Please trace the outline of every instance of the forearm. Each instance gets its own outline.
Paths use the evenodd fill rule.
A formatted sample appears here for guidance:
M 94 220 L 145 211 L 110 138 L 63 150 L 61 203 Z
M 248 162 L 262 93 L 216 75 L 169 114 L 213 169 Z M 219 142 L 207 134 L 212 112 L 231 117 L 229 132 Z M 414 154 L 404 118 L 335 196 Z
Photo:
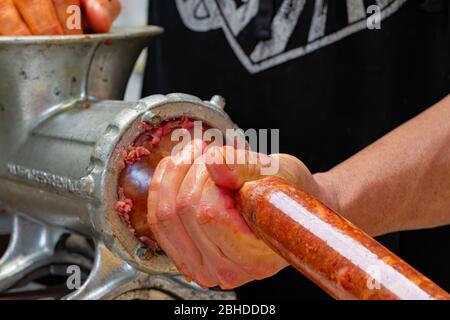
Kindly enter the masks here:
M 434 227 L 442 225 L 450 224 L 450 95 L 423 113 L 399 127 L 347 160 L 326 173 L 315 174 L 315 177 L 321 188 L 327 204 L 373 236 L 395 231 Z

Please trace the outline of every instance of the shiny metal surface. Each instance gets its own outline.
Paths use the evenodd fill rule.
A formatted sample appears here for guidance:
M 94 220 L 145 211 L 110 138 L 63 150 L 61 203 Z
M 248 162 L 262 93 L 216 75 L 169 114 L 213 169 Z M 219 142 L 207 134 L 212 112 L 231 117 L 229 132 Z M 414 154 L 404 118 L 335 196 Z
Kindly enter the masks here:
M 48 226 L 40 223 L 23 217 L 19 215 L 13 216 L 12 231 L 12 236 L 7 250 L 0 261 L 0 291 L 10 288 L 16 282 L 20 280 L 23 275 L 29 272 L 33 269 L 40 267 L 46 264 L 48 259 L 52 257 L 54 250 L 56 244 L 63 232 L 62 228 Z
M 131 290 L 137 292 L 144 287 L 170 286 L 176 296 L 184 296 L 178 290 L 191 290 L 192 296 L 217 297 L 233 297 L 232 293 L 213 293 L 189 284 L 182 284 L 172 279 L 177 270 L 165 255 L 151 252 L 144 255 L 136 254 L 145 250 L 121 221 L 114 209 L 117 198 L 117 185 L 122 150 L 131 144 L 140 133 L 139 123 L 151 113 L 163 118 L 187 116 L 204 121 L 221 130 L 235 126 L 222 109 L 222 100 L 202 101 L 195 97 L 183 94 L 154 95 L 137 102 L 119 101 L 123 96 L 128 78 L 136 59 L 151 38 L 161 33 L 163 29 L 151 26 L 137 29 L 116 30 L 109 34 L 82 36 L 32 37 L 0 37 L 0 151 L 0 207 L 5 207 L 14 217 L 13 239 L 6 255 L 0 262 L 0 290 L 10 287 L 17 280 L 38 267 L 52 255 L 58 236 L 63 232 L 75 232 L 93 239 L 96 244 L 95 264 L 90 276 L 82 288 L 66 299 L 113 299 Z
M 203 289 L 194 283 L 188 283 L 182 277 L 176 276 L 150 275 L 138 271 L 122 260 L 116 257 L 105 247 L 101 244 L 98 245 L 94 268 L 91 275 L 80 289 L 64 298 L 65 300 L 81 299 L 85 300 L 116 299 L 149 299 L 153 298 L 174 299 L 181 299 L 185 300 L 194 299 L 205 299 L 209 300 L 214 299 L 227 300 L 234 299 L 235 296 L 233 292 L 218 291 Z M 155 293 L 159 291 L 159 295 Z

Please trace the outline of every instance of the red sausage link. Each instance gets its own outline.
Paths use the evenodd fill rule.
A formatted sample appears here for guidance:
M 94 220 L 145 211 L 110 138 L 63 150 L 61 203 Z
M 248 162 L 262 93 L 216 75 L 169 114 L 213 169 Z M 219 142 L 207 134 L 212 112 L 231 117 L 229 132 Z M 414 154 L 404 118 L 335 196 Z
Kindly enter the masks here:
M 297 269 L 336 299 L 404 299 L 409 300 L 450 299 L 450 295 L 431 281 L 351 223 L 306 193 L 295 188 L 278 178 L 270 177 L 247 183 L 236 195 L 237 207 L 253 231 Z

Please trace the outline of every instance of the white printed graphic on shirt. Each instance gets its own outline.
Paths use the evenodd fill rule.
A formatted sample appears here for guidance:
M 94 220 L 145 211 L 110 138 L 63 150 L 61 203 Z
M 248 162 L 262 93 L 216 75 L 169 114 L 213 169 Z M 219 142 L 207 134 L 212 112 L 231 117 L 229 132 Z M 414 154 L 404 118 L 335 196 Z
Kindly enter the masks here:
M 364 0 L 337 0 L 346 6 L 348 24 L 339 30 L 326 34 L 326 27 L 328 8 L 328 0 L 315 0 L 312 17 L 301 16 L 307 2 L 312 0 L 284 0 L 272 19 L 271 26 L 272 37 L 268 40 L 259 41 L 251 53 L 247 54 L 242 48 L 237 39 L 239 34 L 258 13 L 260 0 L 176 0 L 176 4 L 182 20 L 186 27 L 193 31 L 204 32 L 222 28 L 231 47 L 240 61 L 250 73 L 256 73 L 299 57 L 341 40 L 350 35 L 367 28 L 367 19 L 369 18 Z M 300 19 L 307 19 L 311 20 L 307 43 L 298 47 L 286 49 L 288 43 Z M 397 11 L 407 0 L 375 0 L 376 4 L 381 8 L 380 17 L 381 21 Z

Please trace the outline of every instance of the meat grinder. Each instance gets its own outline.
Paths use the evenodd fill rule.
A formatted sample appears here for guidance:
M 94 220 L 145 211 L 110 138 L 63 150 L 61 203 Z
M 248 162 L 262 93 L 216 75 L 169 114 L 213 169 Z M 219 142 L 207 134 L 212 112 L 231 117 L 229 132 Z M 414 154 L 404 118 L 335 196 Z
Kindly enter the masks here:
M 115 210 L 121 151 L 139 136 L 139 123 L 143 120 L 176 118 L 181 116 L 202 121 L 212 127 L 224 130 L 235 126 L 223 110 L 223 100 L 216 96 L 210 101 L 203 101 L 196 97 L 183 94 L 153 95 L 134 102 L 122 101 L 128 80 L 137 58 L 152 37 L 159 35 L 163 30 L 155 25 L 140 28 L 116 29 L 107 34 L 65 36 L 0 37 L 0 169 L 0 223 L 4 233 L 10 223 L 11 235 L 8 247 L 0 262 L 0 291 L 6 291 L 53 260 L 62 237 L 68 234 L 81 235 L 93 242 L 94 259 L 91 271 L 81 287 L 68 294 L 64 299 L 111 299 L 145 297 L 176 297 L 184 299 L 234 299 L 234 292 L 204 289 L 178 276 L 177 271 L 165 254 L 155 252 L 149 253 L 147 248 L 131 234 Z M 62 262 L 77 264 L 69 259 Z

